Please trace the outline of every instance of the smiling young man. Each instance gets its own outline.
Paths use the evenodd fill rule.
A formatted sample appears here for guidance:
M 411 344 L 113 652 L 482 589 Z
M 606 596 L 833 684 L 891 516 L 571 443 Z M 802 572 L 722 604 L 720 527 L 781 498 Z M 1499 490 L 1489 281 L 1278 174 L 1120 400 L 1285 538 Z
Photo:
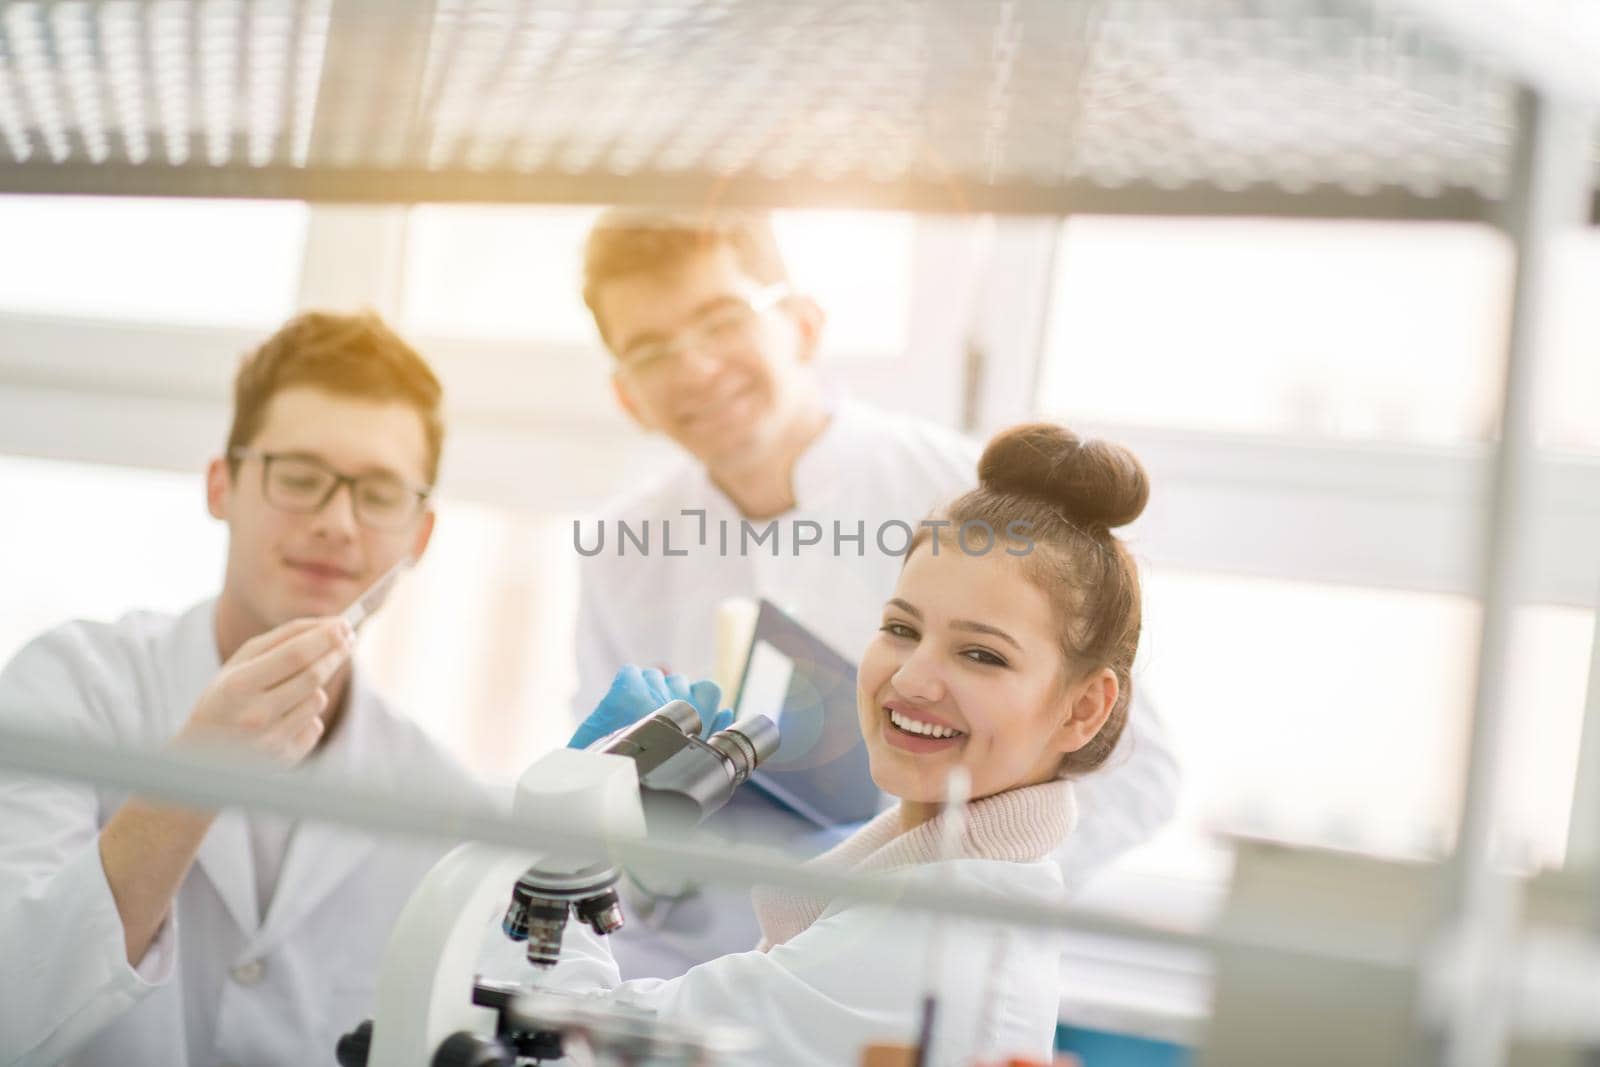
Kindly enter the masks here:
M 925 515 L 976 484 L 978 445 L 942 426 L 856 401 L 826 388 L 817 367 L 826 315 L 821 307 L 792 288 L 769 221 L 764 215 L 670 214 L 614 210 L 602 216 L 589 236 L 583 294 L 613 361 L 613 387 L 620 405 L 640 427 L 671 439 L 685 453 L 676 469 L 609 504 L 604 516 L 614 538 L 592 556 L 593 533 L 584 541 L 578 630 L 579 712 L 595 706 L 622 662 L 664 665 L 691 678 L 710 677 L 716 665 L 714 625 L 719 604 L 730 597 L 767 598 L 853 661 L 876 632 L 881 606 L 895 586 L 911 531 Z M 1140 696 L 1127 741 L 1106 771 L 1080 789 L 1083 823 L 1058 856 L 1068 886 L 1074 887 L 1167 822 L 1176 806 L 1178 772 L 1156 710 Z M 709 902 L 684 896 L 644 915 L 616 944 L 626 974 L 670 977 L 707 958 L 753 946 L 758 933 L 743 901 L 731 895 Z M 647 521 L 655 532 L 648 555 L 617 539 L 618 521 L 639 532 Z M 660 928 L 648 939 L 641 936 L 652 921 Z
M 112 624 L 70 622 L 33 641 L 0 674 L 0 722 L 105 744 L 254 754 L 307 778 L 404 789 L 477 789 L 470 776 L 391 707 L 350 660 L 355 638 L 338 614 L 398 562 L 424 554 L 435 522 L 428 501 L 442 446 L 441 386 L 422 358 L 375 316 L 309 313 L 295 318 L 245 359 L 236 377 L 233 421 L 225 452 L 210 463 L 205 480 L 207 509 L 229 527 L 226 570 L 219 595 L 176 617 L 137 611 Z M 0 781 L 0 1061 L 30 1064 L 298 1064 L 332 1062 L 336 1039 L 371 1014 L 378 969 L 390 926 L 439 850 L 259 813 L 189 810 L 82 784 L 5 776 Z

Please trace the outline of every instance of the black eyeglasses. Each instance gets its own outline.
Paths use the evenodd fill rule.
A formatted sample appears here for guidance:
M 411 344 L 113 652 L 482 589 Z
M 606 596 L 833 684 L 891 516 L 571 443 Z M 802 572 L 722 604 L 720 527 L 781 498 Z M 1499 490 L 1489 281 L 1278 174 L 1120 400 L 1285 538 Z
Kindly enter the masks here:
M 237 460 L 258 459 L 262 461 L 262 491 L 268 502 L 281 510 L 302 514 L 313 514 L 321 511 L 342 486 L 349 485 L 354 513 L 358 523 L 373 529 L 392 531 L 403 530 L 413 521 L 432 492 L 431 487 L 419 486 L 392 474 L 374 473 L 352 476 L 343 474 L 315 459 L 301 455 L 264 452 L 246 447 L 229 449 L 229 456 Z

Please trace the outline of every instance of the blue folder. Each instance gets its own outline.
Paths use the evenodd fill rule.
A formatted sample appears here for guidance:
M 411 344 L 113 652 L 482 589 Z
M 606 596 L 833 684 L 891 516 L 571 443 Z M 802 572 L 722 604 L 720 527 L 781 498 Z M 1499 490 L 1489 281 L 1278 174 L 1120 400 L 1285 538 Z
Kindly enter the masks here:
M 867 750 L 861 737 L 856 704 L 856 666 L 770 602 L 762 599 L 739 691 L 735 715 L 766 714 L 778 723 L 781 739 L 779 750 L 752 775 L 751 784 L 821 829 L 852 826 L 874 816 L 881 806 L 881 795 L 870 777 Z

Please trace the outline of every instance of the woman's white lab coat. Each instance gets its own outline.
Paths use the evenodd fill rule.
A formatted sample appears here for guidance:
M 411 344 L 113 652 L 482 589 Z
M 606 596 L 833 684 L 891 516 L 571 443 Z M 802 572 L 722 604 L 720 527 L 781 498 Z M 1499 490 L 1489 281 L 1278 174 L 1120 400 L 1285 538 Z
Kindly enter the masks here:
M 609 993 L 614 1002 L 657 1013 L 665 1020 L 743 1025 L 758 1035 L 762 1049 L 748 1060 L 772 1067 L 837 1067 L 858 1062 L 862 1047 L 874 1041 L 915 1042 L 923 997 L 930 989 L 939 999 L 930 1064 L 966 1066 L 981 1056 L 1023 1055 L 1050 1060 L 1060 1000 L 1060 943 L 1055 936 L 1038 930 L 941 919 L 888 906 L 842 903 L 829 907 L 811 926 L 766 952 L 752 951 L 716 958 L 672 979 L 640 979 L 622 983 Z M 961 859 L 923 865 L 904 873 L 908 896 L 923 886 L 1005 893 L 1010 899 L 1059 904 L 1064 898 L 1063 878 L 1053 859 L 1027 863 L 980 859 Z M 577 992 L 595 991 L 562 983 L 566 959 L 544 984 Z M 593 939 L 570 938 L 576 961 L 592 950 Z
M 390 928 L 409 894 L 441 850 L 368 836 L 328 824 L 302 823 L 291 838 L 267 916 L 260 920 L 245 813 L 225 810 L 212 827 L 163 927 L 138 969 L 126 962 L 121 924 L 99 858 L 96 835 L 125 797 L 80 783 L 0 775 L 0 1064 L 159 1065 L 163 1067 L 333 1064 L 336 1038 L 372 1014 L 376 977 Z M 113 625 L 76 623 L 58 628 L 26 647 L 0 674 L 0 721 L 11 727 L 33 728 L 101 742 L 154 748 L 171 738 L 219 667 L 209 603 L 178 617 L 134 613 Z M 303 773 L 380 788 L 454 790 L 478 787 L 416 727 L 395 715 L 356 671 L 343 722 Z

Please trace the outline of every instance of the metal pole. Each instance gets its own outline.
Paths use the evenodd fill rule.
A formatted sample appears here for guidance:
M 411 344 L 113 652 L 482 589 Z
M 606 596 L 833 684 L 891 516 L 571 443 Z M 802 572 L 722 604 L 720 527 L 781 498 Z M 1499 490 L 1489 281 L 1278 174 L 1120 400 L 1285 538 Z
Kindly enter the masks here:
M 587 851 L 597 842 L 556 811 L 513 815 L 481 800 L 407 791 L 385 791 L 307 781 L 256 761 L 239 760 L 222 753 L 197 754 L 142 750 L 33 733 L 0 726 L 0 771 L 91 782 L 193 808 L 245 807 L 310 820 L 339 823 L 370 832 L 444 841 L 477 840 L 521 851 L 541 849 Z M 1019 900 L 1002 893 L 922 887 L 910 895 L 891 877 L 838 874 L 770 853 L 735 851 L 708 839 L 656 839 L 619 834 L 607 836 L 603 846 L 621 862 L 646 874 L 776 886 L 811 895 L 873 901 L 913 910 L 1047 929 L 1069 929 L 1185 948 L 1205 948 L 1207 935 L 1108 916 L 1087 915 L 1057 904 Z M 1409 967 L 1406 956 L 1374 939 L 1371 947 L 1381 964 Z
M 576 832 L 559 811 L 513 816 L 460 798 L 317 783 L 236 759 L 131 749 L 21 731 L 0 725 L 0 771 L 92 782 L 176 804 L 206 809 L 235 806 L 352 826 L 368 832 L 453 841 L 476 840 L 518 849 L 593 849 L 596 841 Z M 1270 947 L 1394 970 L 1411 970 L 1419 964 L 1414 952 L 1387 931 L 1353 924 L 1309 927 L 1291 916 L 1248 933 L 1197 931 L 1079 910 L 1062 904 L 1017 899 L 1004 893 L 919 885 L 913 894 L 894 876 L 842 874 L 757 850 L 741 851 L 703 840 L 665 840 L 613 835 L 604 844 L 620 862 L 647 875 L 780 887 L 812 896 L 874 902 L 902 909 L 1047 930 L 1068 930 L 1197 952 L 1213 953 L 1219 946 Z
M 40 735 L 0 726 L 0 770 L 96 783 L 184 805 L 207 808 L 237 806 L 344 824 L 370 832 L 440 840 L 480 840 L 512 849 L 593 847 L 594 842 L 575 834 L 560 812 L 514 818 L 482 803 L 464 803 L 458 798 L 300 781 L 284 772 L 233 760 L 137 750 Z M 687 875 L 745 885 L 768 884 L 809 894 L 875 901 L 906 909 L 1046 929 L 1068 930 L 1203 953 L 1229 948 L 1266 948 L 1408 972 L 1420 963 L 1392 931 L 1361 924 L 1339 927 L 1336 916 L 1320 915 L 1314 924 L 1288 913 L 1253 930 L 1189 931 L 1014 899 L 1000 893 L 962 891 L 923 885 L 909 895 L 881 876 L 839 875 L 780 858 L 695 843 L 615 837 L 606 842 L 620 860 L 649 873 Z M 1565 928 L 1529 931 L 1525 941 L 1546 951 L 1524 954 L 1510 967 L 1521 1005 L 1515 1029 L 1545 1040 L 1600 1038 L 1600 1014 L 1595 1011 L 1594 989 L 1600 988 L 1600 941 L 1575 942 Z
M 1573 795 L 1565 860 L 1565 871 L 1587 879 L 1592 891 L 1600 879 L 1600 592 L 1595 602 L 1595 621 L 1576 780 Z M 1596 923 L 1600 926 L 1600 913 L 1596 914 Z
M 1591 905 L 1589 920 L 1591 929 L 1600 931 L 1600 595 L 1597 594 L 1590 666 L 1587 683 L 1582 736 L 1570 817 L 1565 869 L 1587 895 Z M 1585 1067 L 1600 1067 L 1600 1038 L 1596 1039 L 1584 1058 Z
M 1534 453 L 1536 376 L 1547 313 L 1546 284 L 1556 238 L 1587 221 L 1591 122 L 1586 109 L 1523 89 L 1517 99 L 1517 127 L 1504 226 L 1515 250 L 1512 317 L 1505 363 L 1500 442 L 1494 460 L 1484 542 L 1481 639 L 1460 834 L 1447 870 L 1449 892 L 1437 972 L 1423 975 L 1425 1000 L 1442 994 L 1441 1062 L 1447 1067 L 1499 1067 L 1507 1045 L 1509 988 L 1505 964 L 1514 941 L 1521 887 L 1496 864 L 1495 847 L 1501 819 L 1503 780 L 1501 761 L 1513 694 L 1509 669 L 1512 614 L 1521 591 Z

